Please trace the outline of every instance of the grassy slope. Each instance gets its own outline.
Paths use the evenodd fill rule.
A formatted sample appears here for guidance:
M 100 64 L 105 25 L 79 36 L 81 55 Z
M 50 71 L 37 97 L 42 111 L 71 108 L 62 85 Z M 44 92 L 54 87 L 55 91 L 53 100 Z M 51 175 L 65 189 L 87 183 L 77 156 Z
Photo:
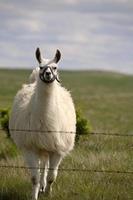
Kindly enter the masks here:
M 71 90 L 75 101 L 76 105 L 79 106 L 84 110 L 85 114 L 90 120 L 95 131 L 118 132 L 122 134 L 127 133 L 132 135 L 133 125 L 133 99 L 133 77 L 110 73 L 92 72 L 61 72 L 61 78 L 63 83 L 67 88 Z M 56 183 L 54 186 L 52 199 L 57 200 L 61 199 L 64 200 L 70 199 L 71 200 L 112 200 L 116 199 L 123 200 L 129 200 L 133 199 L 133 176 L 124 174 L 85 173 L 81 172 L 60 172 Z M 133 139 L 129 137 L 122 137 L 102 136 L 97 136 L 83 137 L 75 148 L 75 149 L 62 163 L 61 167 L 72 168 L 82 168 L 118 170 L 133 170 L 133 164 L 132 160 L 133 156 L 132 150 L 133 146 Z M 29 199 L 31 186 L 28 172 L 24 170 L 14 170 L 0 169 L 0 199 L 4 200 L 7 199 L 12 199 L 16 200 L 21 199 Z M 12 71 L 0 70 L 0 107 L 10 107 L 14 96 L 16 92 L 27 79 L 29 75 L 30 71 Z M 23 160 L 20 155 L 16 159 L 11 158 L 11 153 L 7 149 L 11 149 L 12 145 L 5 137 L 1 131 L 0 138 L 1 143 L 0 148 L 0 152 L 6 152 L 0 162 L 0 164 L 23 164 Z

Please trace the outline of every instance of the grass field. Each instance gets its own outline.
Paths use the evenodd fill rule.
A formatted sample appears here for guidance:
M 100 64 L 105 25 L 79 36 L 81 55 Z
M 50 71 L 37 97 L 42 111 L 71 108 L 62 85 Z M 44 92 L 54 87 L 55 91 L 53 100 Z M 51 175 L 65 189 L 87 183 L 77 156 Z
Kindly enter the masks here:
M 133 135 L 133 76 L 129 76 L 106 72 L 95 72 L 91 71 L 81 72 L 75 72 L 61 72 L 60 77 L 62 81 L 62 85 L 70 90 L 74 99 L 76 106 L 81 108 L 84 112 L 85 116 L 89 119 L 93 127 L 93 131 L 99 132 L 114 133 Z M 53 188 L 53 194 L 51 198 L 40 197 L 40 199 L 63 200 L 133 200 L 133 174 L 125 174 L 81 172 L 70 172 L 60 171 L 56 182 Z M 102 170 L 108 170 L 133 171 L 133 137 L 117 136 L 91 135 L 82 137 L 71 154 L 65 158 L 61 165 L 62 168 L 84 168 Z M 28 171 L 20 169 L 8 169 L 0 168 L 0 200 L 28 200 L 30 196 L 31 185 Z M 27 81 L 30 71 L 26 70 L 0 70 L 0 108 L 11 107 L 14 96 L 23 83 Z M 11 142 L 6 138 L 5 134 L 1 130 L 0 135 L 0 165 L 5 164 L 24 165 L 24 161 L 20 154 L 13 159 L 12 153 L 13 147 Z

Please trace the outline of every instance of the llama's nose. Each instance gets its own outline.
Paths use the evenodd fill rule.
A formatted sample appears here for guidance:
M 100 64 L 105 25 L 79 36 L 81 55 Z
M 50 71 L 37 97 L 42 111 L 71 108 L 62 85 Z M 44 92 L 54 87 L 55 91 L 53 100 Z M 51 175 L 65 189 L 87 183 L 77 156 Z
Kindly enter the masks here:
M 51 73 L 52 72 L 46 72 L 46 74 L 48 77 Z

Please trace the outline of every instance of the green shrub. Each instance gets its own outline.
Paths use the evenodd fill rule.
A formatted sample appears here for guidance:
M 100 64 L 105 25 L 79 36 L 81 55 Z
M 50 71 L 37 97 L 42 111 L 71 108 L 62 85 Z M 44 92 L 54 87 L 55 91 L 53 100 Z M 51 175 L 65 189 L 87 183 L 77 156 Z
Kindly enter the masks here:
M 90 133 L 92 129 L 92 127 L 90 123 L 83 115 L 80 109 L 76 110 L 76 116 L 77 120 L 76 127 L 76 140 L 79 140 L 79 137 L 83 135 L 86 135 Z
M 5 131 L 8 137 L 10 137 L 9 128 L 9 109 L 1 109 L 0 112 L 0 122 L 1 126 Z
M 81 135 L 85 135 L 89 134 L 92 129 L 90 122 L 84 117 L 80 109 L 79 108 L 76 112 L 77 123 L 76 124 L 76 139 L 78 140 Z M 5 131 L 8 137 L 10 137 L 9 128 L 8 126 L 9 122 L 9 109 L 1 109 L 0 112 L 0 120 L 1 126 Z
M 0 123 L 1 127 L 5 132 L 7 136 L 6 138 L 2 133 L 0 136 L 0 138 L 2 138 L 3 143 L 1 144 L 0 149 L 0 159 L 4 159 L 13 158 L 17 156 L 18 154 L 18 150 L 16 146 L 12 141 L 10 137 L 8 123 L 9 125 L 9 109 L 1 109 L 0 112 Z

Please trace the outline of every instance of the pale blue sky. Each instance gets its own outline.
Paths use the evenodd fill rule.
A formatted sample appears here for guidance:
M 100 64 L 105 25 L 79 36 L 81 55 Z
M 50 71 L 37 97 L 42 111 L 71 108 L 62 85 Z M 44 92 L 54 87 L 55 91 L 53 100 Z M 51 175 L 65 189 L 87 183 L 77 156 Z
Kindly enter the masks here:
M 117 71 L 133 74 L 133 0 L 56 0 L 52 1 L 48 0 L 0 0 L 0 66 L 3 67 L 34 68 L 37 64 L 34 54 L 36 47 L 40 47 L 43 53 L 46 58 L 52 58 L 57 48 L 62 52 L 62 59 L 60 63 L 61 69 L 101 69 Z

